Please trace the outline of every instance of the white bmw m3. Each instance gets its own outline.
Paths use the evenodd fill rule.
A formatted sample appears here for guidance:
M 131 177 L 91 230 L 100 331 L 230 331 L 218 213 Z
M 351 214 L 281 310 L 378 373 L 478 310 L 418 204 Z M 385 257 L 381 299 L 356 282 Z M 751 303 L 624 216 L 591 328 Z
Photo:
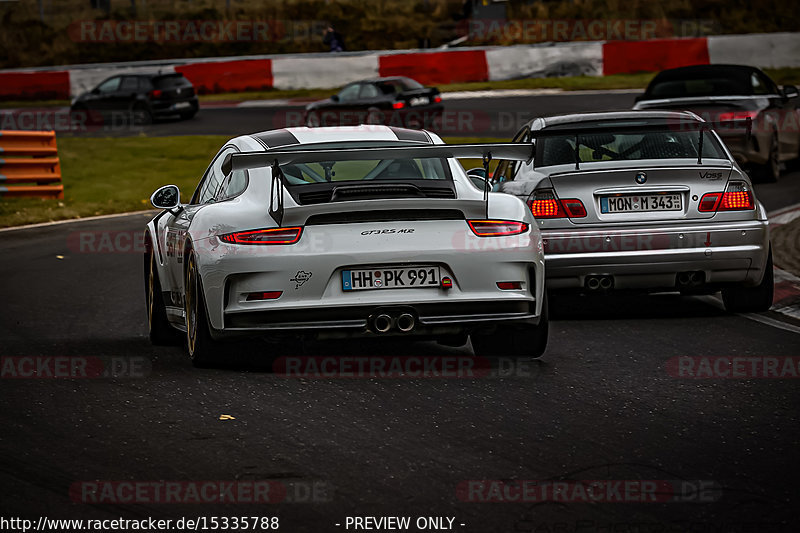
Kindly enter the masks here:
M 541 356 L 546 346 L 548 328 L 542 241 L 529 209 L 515 196 L 488 192 L 485 182 L 469 178 L 456 158 L 531 160 L 532 146 L 516 144 L 447 145 L 433 133 L 380 126 L 282 129 L 233 138 L 217 153 L 188 202 L 182 204 L 177 186 L 165 185 L 151 196 L 152 205 L 164 210 L 146 225 L 145 280 L 150 338 L 155 344 L 171 342 L 182 330 L 192 362 L 201 367 L 217 361 L 219 341 L 241 335 L 340 338 L 411 336 L 461 346 L 470 338 L 477 355 Z

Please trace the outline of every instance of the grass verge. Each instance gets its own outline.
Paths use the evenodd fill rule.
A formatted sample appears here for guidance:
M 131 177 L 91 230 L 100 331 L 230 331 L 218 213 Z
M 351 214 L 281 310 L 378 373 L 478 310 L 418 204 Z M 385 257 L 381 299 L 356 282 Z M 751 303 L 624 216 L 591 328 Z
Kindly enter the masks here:
M 149 197 L 156 188 L 167 183 L 180 186 L 182 200 L 189 198 L 214 154 L 228 140 L 229 136 L 185 136 L 179 137 L 78 138 L 74 137 L 57 138 L 65 192 L 64 200 L 0 197 L 0 227 L 5 227 L 107 214 L 137 211 L 150 208 Z M 450 143 L 503 141 L 499 139 L 484 139 L 453 137 L 444 139 Z M 464 160 L 463 164 L 468 168 L 481 165 L 479 161 Z

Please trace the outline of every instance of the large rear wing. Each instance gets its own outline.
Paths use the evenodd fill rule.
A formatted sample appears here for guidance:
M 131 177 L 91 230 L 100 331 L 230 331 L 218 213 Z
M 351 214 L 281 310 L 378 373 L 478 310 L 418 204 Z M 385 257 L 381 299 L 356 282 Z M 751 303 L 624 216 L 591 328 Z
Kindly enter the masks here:
M 328 149 L 282 150 L 228 154 L 223 162 L 222 171 L 226 175 L 232 171 L 248 169 L 271 167 L 273 178 L 271 184 L 269 214 L 281 225 L 284 212 L 282 186 L 287 184 L 281 168 L 282 165 L 336 161 L 381 160 L 433 158 L 480 158 L 488 176 L 488 163 L 493 159 L 524 161 L 532 160 L 535 148 L 529 143 L 496 143 L 489 144 L 433 145 Z M 490 185 L 486 180 L 483 191 L 486 216 L 488 219 L 488 201 Z
M 529 161 L 533 158 L 533 148 L 530 144 L 508 143 L 485 144 L 426 145 L 393 147 L 294 150 L 280 150 L 229 154 L 223 163 L 222 168 L 224 174 L 237 170 L 279 166 L 288 164 L 315 163 L 330 161 L 376 160 L 428 158 L 469 158 Z

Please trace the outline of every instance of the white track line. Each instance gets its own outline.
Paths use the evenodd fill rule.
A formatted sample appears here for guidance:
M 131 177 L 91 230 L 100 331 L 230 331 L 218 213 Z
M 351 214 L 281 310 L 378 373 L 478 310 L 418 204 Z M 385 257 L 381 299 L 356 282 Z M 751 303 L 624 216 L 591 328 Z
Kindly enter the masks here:
M 103 215 L 89 217 L 77 218 L 54 221 L 12 227 L 0 228 L 0 233 L 19 230 L 31 229 L 50 226 L 80 222 L 91 221 L 114 218 L 130 216 L 150 214 L 154 217 L 157 212 L 157 210 L 149 210 Z

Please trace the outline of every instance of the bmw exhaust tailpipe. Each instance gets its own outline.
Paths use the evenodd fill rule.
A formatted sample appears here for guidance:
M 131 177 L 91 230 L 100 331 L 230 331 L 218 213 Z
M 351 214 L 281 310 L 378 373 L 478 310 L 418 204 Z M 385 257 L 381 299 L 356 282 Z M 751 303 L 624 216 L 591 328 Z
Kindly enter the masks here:
M 374 330 L 378 333 L 385 333 L 389 331 L 392 327 L 393 321 L 392 317 L 386 314 L 381 314 L 374 318 L 373 322 L 373 326 Z
M 612 278 L 608 276 L 602 276 L 599 281 L 600 288 L 604 290 L 609 290 L 612 286 Z
M 595 276 L 591 276 L 586 278 L 586 287 L 591 290 L 596 290 L 600 287 L 600 283 L 599 279 Z
M 398 317 L 396 322 L 397 328 L 401 332 L 405 333 L 409 332 L 413 330 L 415 326 L 415 317 L 408 313 L 403 313 Z
M 677 275 L 677 284 L 680 286 L 686 286 L 690 284 L 690 279 L 689 274 L 685 272 L 682 272 Z

